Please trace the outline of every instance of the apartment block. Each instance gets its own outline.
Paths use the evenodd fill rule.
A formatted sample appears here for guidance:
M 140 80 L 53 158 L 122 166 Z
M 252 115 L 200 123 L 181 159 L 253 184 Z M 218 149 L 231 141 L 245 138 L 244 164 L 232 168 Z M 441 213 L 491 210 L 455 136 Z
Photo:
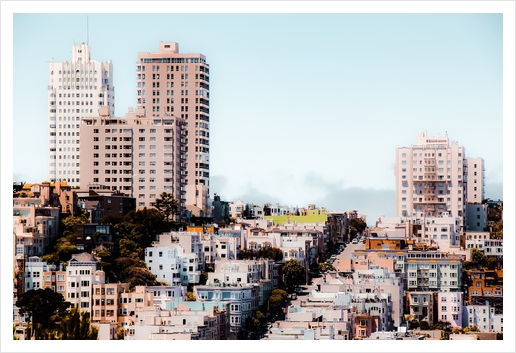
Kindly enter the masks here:
M 76 192 L 78 202 L 81 206 L 89 215 L 91 223 L 100 223 L 103 217 L 107 216 L 122 217 L 131 211 L 136 209 L 136 199 L 133 197 L 129 197 L 124 194 L 111 192 L 111 190 L 107 193 L 103 193 L 98 190 L 91 189 L 85 192 Z
M 395 174 L 396 184 L 396 216 L 410 216 L 414 212 L 423 212 L 426 217 L 436 217 L 447 211 L 453 218 L 458 217 L 462 220 L 459 226 L 463 226 L 467 201 L 466 191 L 467 173 L 467 165 L 465 161 L 465 148 L 461 146 L 457 142 L 449 140 L 448 136 L 440 137 L 428 137 L 426 131 L 418 134 L 417 144 L 409 147 L 397 147 L 396 152 Z
M 468 293 L 466 304 L 471 305 L 483 305 L 489 301 L 489 305 L 495 309 L 496 313 L 503 313 L 503 269 L 490 270 L 484 268 L 482 269 L 470 269 L 465 271 L 465 283 Z
M 439 318 L 435 318 L 434 312 L 434 308 L 436 304 L 435 299 L 433 292 L 425 291 L 412 291 L 410 292 L 406 292 L 406 298 L 408 305 L 408 315 L 413 318 L 419 321 L 427 321 L 431 325 L 440 320 Z
M 245 326 L 246 319 L 252 316 L 254 311 L 259 308 L 259 296 L 260 290 L 258 284 L 250 284 L 239 286 L 225 286 L 220 283 L 215 285 L 215 284 L 194 287 L 194 293 L 198 301 L 205 302 L 220 302 L 229 304 L 229 309 L 228 313 L 230 330 L 230 339 L 234 339 Z
M 256 284 L 259 288 L 258 306 L 264 304 L 271 294 L 273 287 L 273 280 L 275 268 L 273 260 L 261 259 L 257 260 L 217 260 L 215 263 L 215 271 L 208 273 L 207 285 L 221 286 L 243 286 L 252 284 Z
M 495 312 L 495 308 L 490 305 L 489 302 L 485 302 L 485 304 L 481 305 L 465 305 L 463 312 L 463 326 L 475 326 L 482 332 L 503 332 L 503 314 Z
M 205 263 L 203 247 L 201 240 L 203 233 L 199 232 L 192 231 L 183 232 L 185 231 L 175 232 L 173 231 L 168 233 L 164 233 L 157 235 L 157 241 L 152 244 L 156 247 L 169 247 L 179 245 L 183 248 L 185 253 L 189 254 L 193 254 L 197 256 L 197 262 L 200 270 L 204 270 Z
M 120 294 L 129 292 L 129 283 L 98 283 L 92 285 L 92 305 L 91 314 L 92 322 L 109 323 L 119 323 L 118 316 L 122 314 Z
M 25 291 L 32 290 L 43 289 L 45 288 L 43 284 L 44 278 L 43 274 L 47 269 L 47 263 L 43 261 L 40 257 L 34 256 L 28 258 L 28 261 L 26 261 L 24 269 L 25 285 Z
M 465 166 L 467 169 L 467 193 L 468 203 L 481 204 L 485 197 L 485 166 L 483 158 L 474 158 L 468 157 L 465 161 Z
M 207 212 L 209 189 L 210 117 L 210 70 L 204 55 L 199 53 L 180 53 L 178 43 L 172 42 L 160 42 L 158 52 L 139 52 L 136 67 L 136 85 L 137 107 L 144 109 L 149 118 L 172 118 L 184 120 L 187 132 L 187 143 L 183 146 L 186 168 L 183 176 L 186 192 L 180 200 L 187 205 L 193 205 Z
M 437 309 L 437 315 L 438 321 L 449 322 L 452 327 L 463 327 L 462 319 L 463 317 L 462 311 L 463 309 L 463 292 L 437 292 L 437 301 L 436 305 Z
M 401 325 L 403 316 L 403 281 L 392 273 L 385 269 L 379 269 L 375 270 L 361 270 L 355 271 L 351 276 L 341 276 L 335 273 L 328 273 L 324 276 L 315 282 L 317 289 L 308 295 L 310 304 L 305 303 L 305 305 L 326 306 L 330 303 L 332 307 L 344 306 L 349 313 L 364 314 L 370 314 L 377 317 L 376 326 L 388 330 Z
M 99 323 L 116 323 L 118 327 L 122 327 L 127 334 L 127 328 L 139 324 L 138 313 L 141 309 L 147 307 L 160 308 L 165 310 L 179 299 L 183 299 L 186 294 L 186 287 L 176 286 L 137 286 L 131 290 L 128 283 L 119 283 L 113 284 L 106 283 L 102 284 L 94 284 L 92 290 L 92 322 Z
M 126 326 L 124 340 L 219 340 L 227 338 L 227 326 L 226 312 L 227 306 L 220 303 L 203 303 L 202 306 L 184 302 L 179 304 L 180 310 L 176 307 L 173 309 L 163 309 L 150 306 L 143 307 L 139 307 L 136 312 L 138 319 L 138 325 Z
M 91 59 L 89 43 L 83 43 L 72 47 L 72 61 L 55 62 L 53 58 L 49 64 L 49 73 L 50 81 L 48 87 L 49 161 L 49 178 L 52 183 L 58 180 L 67 181 L 70 186 L 77 187 L 81 184 L 80 166 L 81 162 L 80 143 L 80 129 L 82 118 L 98 115 L 99 107 L 106 107 L 113 116 L 114 112 L 114 99 L 113 72 L 111 60 L 103 62 Z
M 42 197 L 36 198 L 15 197 L 13 200 L 13 215 L 19 224 L 32 228 L 34 233 L 41 234 L 44 238 L 44 245 L 47 246 L 51 241 L 57 237 L 59 226 L 60 208 L 49 205 L 47 200 Z
M 484 244 L 486 241 L 490 240 L 490 234 L 489 232 L 485 232 L 467 231 L 461 238 L 461 246 L 462 246 L 466 249 L 470 249 L 475 248 L 481 250 L 483 250 Z
M 184 149 L 186 145 L 184 120 L 175 117 L 151 118 L 145 116 L 142 108 L 134 111 L 130 107 L 125 118 L 115 118 L 110 116 L 108 109 L 101 109 L 99 116 L 83 119 L 81 127 L 81 146 L 83 146 L 81 169 L 81 188 L 86 190 L 96 185 L 102 184 L 112 190 L 126 194 L 137 199 L 136 208 L 153 207 L 156 199 L 162 192 L 171 193 L 184 206 L 184 196 L 186 192 L 184 174 L 186 170 L 186 165 Z
M 406 289 L 418 291 L 446 291 L 457 292 L 461 290 L 462 282 L 462 255 L 436 251 L 407 251 L 406 274 Z
M 155 275 L 158 281 L 164 281 L 171 285 L 181 285 L 195 284 L 199 283 L 201 271 L 199 269 L 199 262 L 197 254 L 186 252 L 182 245 L 168 246 L 158 245 L 160 246 L 149 247 L 145 249 L 145 261 L 148 265 L 148 269 Z
M 91 313 L 92 305 L 91 307 L 92 296 L 91 298 L 92 289 L 94 284 L 101 284 L 105 283 L 105 272 L 99 269 L 97 260 L 94 256 L 85 252 L 80 254 L 72 255 L 71 259 L 67 262 L 66 271 L 66 293 L 65 300 L 71 303 L 73 307 L 77 307 L 84 311 Z

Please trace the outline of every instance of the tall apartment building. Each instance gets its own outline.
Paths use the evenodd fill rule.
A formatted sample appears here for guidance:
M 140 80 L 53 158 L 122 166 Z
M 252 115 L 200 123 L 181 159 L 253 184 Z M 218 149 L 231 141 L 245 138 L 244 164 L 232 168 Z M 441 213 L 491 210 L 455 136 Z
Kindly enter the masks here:
M 48 86 L 49 154 L 49 181 L 63 180 L 68 182 L 73 187 L 80 185 L 80 125 L 83 118 L 98 114 L 98 107 L 103 106 L 109 107 L 110 113 L 114 114 L 114 100 L 113 71 L 111 61 L 102 62 L 90 59 L 90 45 L 83 43 L 72 47 L 72 60 L 61 62 L 50 61 L 49 68 L 50 82 Z
M 156 118 L 146 117 L 142 108 L 134 111 L 130 108 L 125 118 L 112 118 L 106 108 L 101 108 L 99 116 L 82 119 L 81 135 L 82 161 L 80 168 L 82 176 L 80 184 L 82 189 L 88 189 L 94 185 L 103 185 L 136 198 L 136 208 L 153 207 L 156 199 L 163 192 L 171 193 L 176 200 L 181 200 L 184 208 L 185 185 L 181 173 L 185 172 L 186 166 L 182 150 L 186 143 L 184 136 L 184 121 L 179 118 L 170 117 Z
M 459 226 L 463 228 L 467 199 L 466 191 L 467 171 L 465 164 L 465 148 L 460 146 L 454 141 L 450 141 L 448 137 L 428 137 L 426 131 L 418 134 L 417 144 L 409 147 L 397 147 L 396 152 L 395 174 L 396 184 L 396 216 L 406 217 L 421 211 L 425 217 L 438 217 L 447 211 L 450 216 L 462 218 Z
M 467 182 L 467 193 L 468 203 L 481 204 L 485 197 L 485 169 L 484 162 L 483 158 L 466 158 L 467 173 L 468 177 Z
M 186 170 L 180 173 L 186 187 L 186 195 L 181 201 L 187 205 L 195 205 L 206 212 L 209 192 L 209 75 L 209 66 L 204 55 L 196 53 L 179 53 L 178 43 L 172 42 L 159 42 L 159 52 L 138 52 L 138 60 L 136 64 L 137 98 L 137 107 L 144 109 L 146 114 L 149 118 L 165 118 L 174 117 L 184 119 L 187 133 L 187 145 L 181 147 L 185 157 Z

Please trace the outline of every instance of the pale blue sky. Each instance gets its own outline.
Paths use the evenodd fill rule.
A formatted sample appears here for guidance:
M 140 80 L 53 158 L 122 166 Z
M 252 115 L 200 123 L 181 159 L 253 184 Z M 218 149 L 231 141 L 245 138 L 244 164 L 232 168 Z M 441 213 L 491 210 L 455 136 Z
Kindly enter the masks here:
M 156 51 L 159 41 L 177 41 L 181 52 L 199 52 L 205 54 L 210 65 L 211 110 L 211 193 L 218 193 L 223 199 L 262 203 L 268 201 L 301 206 L 311 203 L 331 209 L 355 209 L 368 216 L 369 226 L 381 215 L 394 216 L 394 164 L 396 147 L 416 144 L 417 132 L 426 130 L 432 136 L 445 134 L 465 147 L 468 157 L 484 157 L 486 165 L 486 197 L 502 200 L 502 183 L 505 179 L 505 211 L 514 215 L 514 2 L 419 2 L 257 2 L 252 5 L 242 2 L 137 2 L 2 2 L 2 186 L 6 191 L 12 174 L 15 181 L 40 182 L 47 179 L 47 111 L 48 60 L 70 60 L 72 44 L 86 41 L 86 12 L 137 12 L 151 8 L 163 13 L 181 12 L 190 14 L 89 14 L 89 40 L 94 60 L 113 60 L 117 116 L 123 116 L 128 107 L 135 105 L 135 63 L 138 51 Z M 210 341 L 210 351 L 238 351 L 242 347 L 231 345 L 218 346 Z M 37 343 L 42 351 L 67 351 L 67 347 Z M 4 234 L 10 234 L 10 214 L 4 211 L 2 221 Z M 113 344 L 112 349 L 141 350 L 141 346 Z M 288 346 L 303 352 L 315 348 L 305 344 Z M 5 256 L 4 278 L 11 278 L 10 264 Z M 508 316 L 505 325 L 508 333 L 514 330 L 513 318 Z M 2 210 L 11 208 L 11 198 L 2 198 Z M 514 234 L 514 219 L 508 219 L 507 234 Z M 454 350 L 474 348 L 462 342 L 458 347 L 449 342 Z M 303 14 L 256 14 L 267 12 L 307 12 Z M 367 342 L 349 342 L 350 347 L 359 349 Z M 383 347 L 383 351 L 404 351 L 399 346 Z M 509 237 L 504 241 L 508 249 L 513 249 L 514 239 Z M 11 296 L 9 286 L 3 286 L 2 296 Z M 485 351 L 482 341 L 475 341 L 475 348 Z M 264 345 L 257 345 L 245 349 L 263 351 Z M 2 342 L 10 341 L 9 332 L 4 330 Z M 2 309 L 10 311 L 10 300 L 5 300 Z M 6 327 L 10 325 L 10 315 L 4 315 Z M 48 15 L 43 12 L 81 13 Z M 513 264 L 514 257 L 510 256 L 505 262 Z M 372 10 L 387 14 L 366 14 Z M 18 14 L 27 11 L 42 13 Z
M 123 116 L 129 106 L 135 106 L 135 64 L 138 51 L 157 51 L 159 41 L 177 41 L 181 52 L 202 52 L 210 65 L 211 113 L 211 194 L 217 193 L 225 200 L 261 203 L 268 201 L 303 207 L 311 203 L 331 209 L 357 209 L 373 222 L 381 215 L 394 216 L 394 160 L 396 147 L 416 144 L 417 132 L 425 130 L 431 135 L 445 135 L 465 146 L 468 156 L 486 158 L 486 197 L 502 199 L 502 14 L 14 14 L 14 136 L 31 136 L 31 144 L 24 139 L 14 138 L 14 180 L 36 182 L 47 179 L 47 143 L 46 88 L 48 84 L 48 60 L 71 60 L 71 45 L 87 40 L 87 15 L 92 59 L 113 61 L 116 116 Z

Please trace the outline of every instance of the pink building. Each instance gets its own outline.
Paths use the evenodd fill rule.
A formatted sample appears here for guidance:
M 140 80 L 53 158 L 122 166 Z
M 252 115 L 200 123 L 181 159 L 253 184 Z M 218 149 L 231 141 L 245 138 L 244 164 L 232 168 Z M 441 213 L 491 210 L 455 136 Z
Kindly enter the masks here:
M 185 185 L 186 195 L 181 200 L 184 204 L 195 206 L 206 212 L 209 190 L 209 84 L 209 66 L 204 55 L 197 53 L 179 53 L 178 43 L 172 42 L 159 42 L 159 52 L 139 52 L 136 65 L 137 85 L 136 91 L 137 97 L 137 107 L 142 108 L 149 119 L 181 119 L 185 121 L 187 130 L 186 145 L 180 147 L 184 153 L 182 163 L 187 167 L 181 177 L 182 181 Z
M 108 109 L 101 109 L 98 117 L 83 119 L 81 129 L 81 135 L 82 161 L 80 170 L 83 176 L 81 180 L 81 188 L 86 189 L 99 184 L 104 185 L 111 189 L 127 194 L 137 199 L 136 208 L 153 207 L 156 199 L 163 192 L 171 193 L 176 200 L 181 200 L 183 207 L 186 194 L 184 174 L 186 170 L 185 153 L 186 142 L 184 134 L 184 121 L 175 117 L 151 118 L 144 115 L 144 110 L 140 108 L 134 111 L 130 108 L 125 118 L 115 118 L 110 116 Z

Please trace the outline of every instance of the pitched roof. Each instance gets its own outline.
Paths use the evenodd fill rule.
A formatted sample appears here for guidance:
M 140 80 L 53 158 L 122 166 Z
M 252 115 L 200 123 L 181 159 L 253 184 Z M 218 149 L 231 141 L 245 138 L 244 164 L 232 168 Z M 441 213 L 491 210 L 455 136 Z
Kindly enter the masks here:
M 92 254 L 85 252 L 82 253 L 73 255 L 70 261 L 68 262 L 74 261 L 74 260 L 78 262 L 97 262 L 97 260 Z

